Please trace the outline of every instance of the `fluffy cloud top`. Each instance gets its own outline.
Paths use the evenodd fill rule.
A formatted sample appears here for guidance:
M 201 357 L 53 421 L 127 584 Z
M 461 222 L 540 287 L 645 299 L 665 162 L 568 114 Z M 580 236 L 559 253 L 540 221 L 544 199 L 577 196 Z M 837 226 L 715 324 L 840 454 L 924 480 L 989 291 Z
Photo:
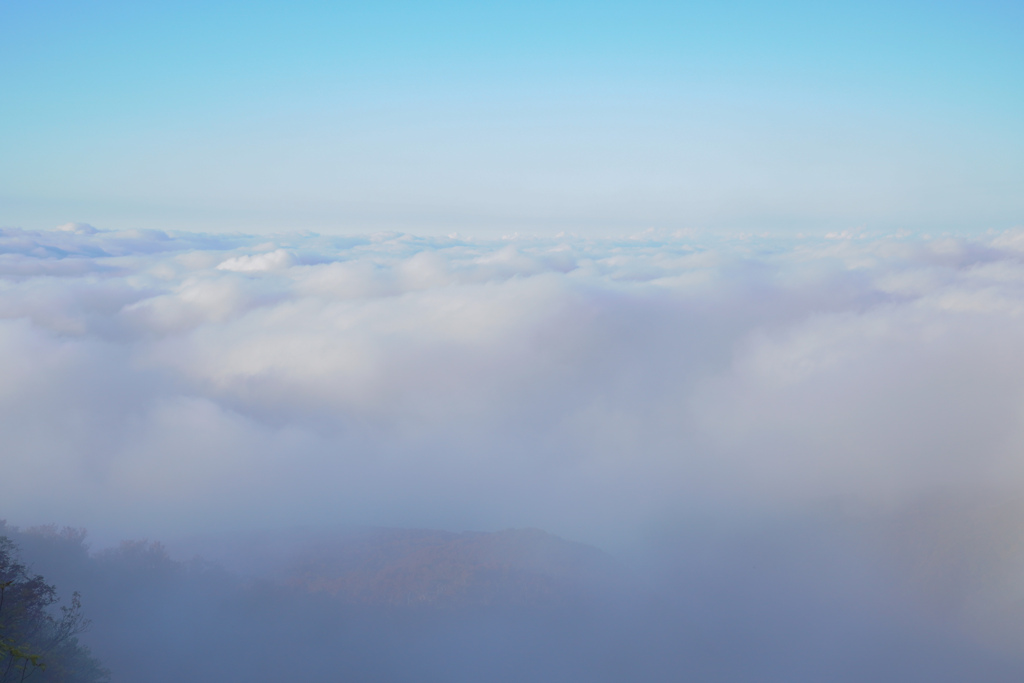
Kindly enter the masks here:
M 822 500 L 886 506 L 926 492 L 953 487 L 999 487 L 1024 493 L 1024 237 L 1014 232 L 970 240 L 907 237 L 715 240 L 650 234 L 622 240 L 417 238 L 406 235 L 256 237 L 99 231 L 76 223 L 51 232 L 2 231 L 0 238 L 0 427 L 3 439 L 0 513 L 15 522 L 67 521 L 114 533 L 155 533 L 298 523 L 358 523 L 477 528 L 535 525 L 588 540 L 622 536 L 692 512 L 778 510 Z

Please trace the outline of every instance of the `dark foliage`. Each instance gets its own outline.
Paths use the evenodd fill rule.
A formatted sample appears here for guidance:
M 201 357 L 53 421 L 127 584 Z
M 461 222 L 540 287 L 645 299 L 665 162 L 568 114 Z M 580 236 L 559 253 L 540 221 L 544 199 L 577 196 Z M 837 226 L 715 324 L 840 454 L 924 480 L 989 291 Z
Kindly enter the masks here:
M 0 682 L 29 680 L 45 682 L 88 683 L 108 680 L 108 674 L 77 637 L 88 625 L 81 613 L 81 602 L 79 593 L 73 593 L 69 604 L 56 608 L 58 601 L 56 588 L 44 580 L 42 576 L 32 573 L 18 559 L 15 545 L 7 536 L 0 536 Z

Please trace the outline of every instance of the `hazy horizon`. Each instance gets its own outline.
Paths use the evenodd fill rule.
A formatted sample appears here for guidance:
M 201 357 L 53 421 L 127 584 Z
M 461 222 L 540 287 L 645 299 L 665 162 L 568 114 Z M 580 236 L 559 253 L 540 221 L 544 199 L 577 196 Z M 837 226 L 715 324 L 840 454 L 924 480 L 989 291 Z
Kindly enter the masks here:
M 1022 10 L 1008 2 L 882 3 L 742 2 L 520 3 L 513 7 L 452 1 L 353 3 L 154 2 L 131 7 L 115 2 L 7 2 L 0 10 L 0 79 L 8 104 L 0 112 L 0 225 L 36 230 L 78 220 L 106 228 L 234 232 L 316 231 L 502 234 L 575 232 L 607 236 L 653 229 L 824 234 L 830 231 L 984 232 L 1022 225 L 1024 171 Z

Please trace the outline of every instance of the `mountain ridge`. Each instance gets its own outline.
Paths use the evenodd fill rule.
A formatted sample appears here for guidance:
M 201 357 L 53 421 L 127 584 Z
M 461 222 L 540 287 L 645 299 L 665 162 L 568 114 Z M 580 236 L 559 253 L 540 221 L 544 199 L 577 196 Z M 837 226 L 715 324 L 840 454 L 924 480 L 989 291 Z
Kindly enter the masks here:
M 322 532 L 264 532 L 247 537 L 215 537 L 170 545 L 172 550 L 195 554 L 256 578 L 267 579 L 314 594 L 324 594 L 348 604 L 445 607 L 537 605 L 575 601 L 627 583 L 627 571 L 613 557 L 595 547 L 573 542 L 534 528 L 501 530 L 492 532 L 366 527 Z

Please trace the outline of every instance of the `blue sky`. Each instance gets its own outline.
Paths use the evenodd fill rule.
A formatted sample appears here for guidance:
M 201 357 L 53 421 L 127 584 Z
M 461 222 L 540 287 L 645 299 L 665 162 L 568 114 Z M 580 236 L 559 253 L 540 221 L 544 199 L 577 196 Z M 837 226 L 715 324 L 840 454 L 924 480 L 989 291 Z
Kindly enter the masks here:
M 390 228 L 417 233 L 619 233 L 654 228 L 822 233 L 833 230 L 979 232 L 1024 224 L 1024 45 L 1024 10 L 1016 3 L 457 3 L 154 3 L 8 1 L 0 6 L 0 225 L 34 230 L 80 220 L 107 229 L 364 232 Z

